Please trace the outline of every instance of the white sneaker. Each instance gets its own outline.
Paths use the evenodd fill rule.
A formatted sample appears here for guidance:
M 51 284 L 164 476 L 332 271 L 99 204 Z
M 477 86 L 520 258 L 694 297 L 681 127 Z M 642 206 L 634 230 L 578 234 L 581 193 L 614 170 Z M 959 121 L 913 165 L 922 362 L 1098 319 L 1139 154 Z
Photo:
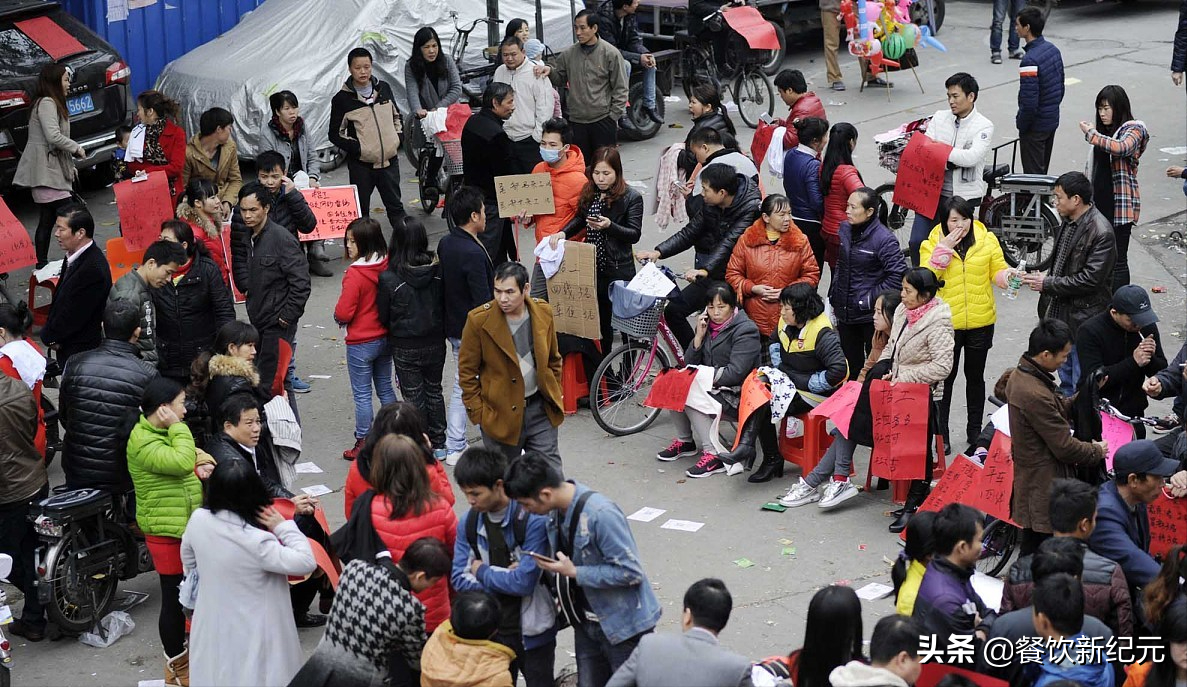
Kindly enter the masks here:
M 454 452 L 448 454 L 445 459 L 445 464 L 452 467 L 456 465 L 460 459 L 462 452 Z
M 796 484 L 792 486 L 784 496 L 779 499 L 779 503 L 787 507 L 792 508 L 797 507 L 818 501 L 821 497 L 819 490 L 808 485 L 805 480 L 801 477 Z
M 744 465 L 740 462 L 736 462 L 732 463 L 726 463 L 726 476 L 735 476 L 744 472 Z
M 824 493 L 817 505 L 822 509 L 829 509 L 835 507 L 848 500 L 858 495 L 858 491 L 851 481 L 847 479 L 844 481 L 836 481 L 830 480 L 823 489 Z

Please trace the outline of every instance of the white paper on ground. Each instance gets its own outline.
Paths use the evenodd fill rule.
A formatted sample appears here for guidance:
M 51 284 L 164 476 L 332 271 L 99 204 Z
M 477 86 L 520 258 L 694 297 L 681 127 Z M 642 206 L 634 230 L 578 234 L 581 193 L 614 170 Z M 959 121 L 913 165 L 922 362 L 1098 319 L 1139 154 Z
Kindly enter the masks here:
M 667 511 L 667 510 L 650 507 L 643 507 L 629 516 L 628 519 L 643 522 L 651 522 Z
M 696 532 L 704 526 L 704 523 L 699 522 L 675 519 L 669 519 L 660 527 L 664 529 L 668 529 L 691 532 Z
M 1009 406 L 1006 404 L 1000 407 L 990 416 L 996 430 L 1010 437 L 1009 410 Z
M 165 683 L 163 679 L 158 679 L 156 680 L 142 680 L 138 682 L 138 687 L 166 687 Z
M 626 287 L 632 291 L 655 297 L 664 297 L 676 288 L 676 284 L 666 277 L 654 263 L 647 263 L 632 279 Z
M 314 379 L 327 380 L 332 378 L 331 375 L 312 374 L 314 375 L 307 375 L 307 379 Z
M 294 467 L 297 474 L 316 474 L 325 472 L 318 466 L 312 462 L 307 461 L 305 462 L 297 463 Z
M 871 601 L 881 599 L 887 597 L 893 593 L 893 587 L 882 583 L 872 582 L 855 591 L 859 598 Z
M 992 577 L 978 571 L 974 573 L 971 579 L 972 586 L 986 606 L 995 611 L 1000 611 L 1004 589 L 1004 581 L 998 578 Z
M 334 492 L 333 490 L 324 485 L 321 484 L 302 488 L 301 491 L 312 497 L 316 497 Z

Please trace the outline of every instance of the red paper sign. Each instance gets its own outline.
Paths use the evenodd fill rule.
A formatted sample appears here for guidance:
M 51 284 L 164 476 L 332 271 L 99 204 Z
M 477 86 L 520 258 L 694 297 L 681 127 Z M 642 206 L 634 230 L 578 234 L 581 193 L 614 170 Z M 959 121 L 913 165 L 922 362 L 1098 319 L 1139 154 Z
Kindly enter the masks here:
M 894 203 L 914 211 L 926 217 L 934 217 L 937 211 L 943 185 L 948 158 L 953 146 L 934 141 L 920 131 L 911 137 L 901 156 L 899 168 L 896 177 L 893 198 Z
M 35 252 L 27 230 L 10 210 L 4 201 L 0 197 L 0 274 L 36 264 Z
M 72 35 L 46 15 L 14 23 L 16 28 L 31 39 L 55 61 L 74 55 L 86 52 L 87 48 Z
M 915 683 L 915 687 L 935 687 L 947 675 L 958 675 L 964 677 L 979 687 L 1008 687 L 1009 683 L 1004 680 L 987 676 L 973 671 L 946 664 L 927 662 L 922 665 L 920 675 Z
M 1120 447 L 1132 441 L 1134 437 L 1133 425 L 1101 411 L 1102 433 L 1102 439 L 1107 443 L 1106 468 L 1111 473 L 1113 469 L 1113 459 L 1116 452 Z
M 345 237 L 346 228 L 352 221 L 361 217 L 359 200 L 356 187 L 352 185 L 307 189 L 300 191 L 317 219 L 317 225 L 313 232 L 299 235 L 301 242 Z
M 722 13 L 723 17 L 730 28 L 745 38 L 749 47 L 756 50 L 776 50 L 780 49 L 779 41 L 774 29 L 758 9 L 748 6 L 726 8 Z
M 234 275 L 233 258 L 233 254 L 230 244 L 231 227 L 230 223 L 224 224 L 220 233 L 220 240 L 223 250 L 225 261 L 228 267 L 228 275 L 234 303 L 239 304 L 245 303 L 246 299 L 245 295 L 237 286 Z
M 928 434 L 928 409 L 930 401 L 930 388 L 927 384 L 911 383 L 892 384 L 883 380 L 874 380 L 870 387 L 870 396 L 872 417 L 873 451 L 871 459 L 871 472 L 875 476 L 893 480 L 921 479 L 925 477 Z
M 844 437 L 848 438 L 850 421 L 862 387 L 861 382 L 851 381 L 845 384 L 808 413 L 810 417 L 825 417 L 831 420 Z
M 1010 438 L 999 430 L 994 436 L 984 466 L 973 502 L 968 504 L 997 519 L 1011 521 L 1011 504 L 1014 479 L 1014 463 L 1012 459 L 1012 443 Z
M 971 505 L 978 495 L 983 469 L 964 455 L 957 455 L 918 510 L 923 511 L 938 511 L 950 503 L 963 503 Z
M 1158 557 L 1164 557 L 1174 546 L 1187 545 L 1187 498 L 1170 499 L 1164 492 L 1152 503 L 1147 506 L 1150 529 L 1150 541 L 1149 554 Z
M 670 410 L 680 412 L 684 410 L 689 390 L 695 379 L 698 368 L 690 367 L 682 369 L 670 368 L 659 373 L 653 383 L 644 405 L 648 407 Z
M 120 232 L 129 251 L 142 251 L 159 238 L 161 222 L 175 218 L 175 207 L 171 196 L 169 184 L 165 172 L 150 172 L 147 179 L 122 181 L 113 186 L 120 224 Z

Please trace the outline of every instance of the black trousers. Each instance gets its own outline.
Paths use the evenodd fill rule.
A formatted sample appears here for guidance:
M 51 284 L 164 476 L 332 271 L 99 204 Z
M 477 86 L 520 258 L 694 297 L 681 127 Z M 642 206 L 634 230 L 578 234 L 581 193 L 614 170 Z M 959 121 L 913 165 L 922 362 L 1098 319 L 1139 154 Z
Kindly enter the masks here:
M 478 235 L 478 239 L 486 249 L 495 267 L 509 260 L 517 260 L 517 249 L 514 242 L 513 230 L 508 219 L 499 217 L 497 201 L 495 198 L 486 198 L 484 202 L 486 221 L 485 227 Z
M 0 504 L 0 552 L 10 555 L 13 560 L 9 581 L 23 593 L 25 598 L 21 618 L 22 622 L 33 628 L 42 629 L 46 626 L 45 614 L 36 589 L 37 576 L 35 560 L 35 553 L 39 540 L 32 523 L 27 518 L 30 505 L 48 497 L 48 484 L 31 497 L 10 503 Z
M 707 305 L 706 294 L 706 288 L 711 280 L 706 277 L 690 283 L 681 290 L 679 294 L 668 302 L 665 311 L 664 316 L 669 328 L 679 341 L 682 348 L 687 348 L 694 338 L 694 331 L 687 318 L 693 313 L 701 310 Z
M 958 330 L 954 331 L 955 345 L 952 371 L 944 383 L 944 394 L 939 406 L 939 420 L 941 432 L 945 438 L 945 444 L 948 445 L 950 436 L 949 421 L 953 386 L 959 371 L 962 348 L 965 352 L 965 362 L 964 369 L 967 413 L 966 436 L 967 443 L 971 445 L 975 443 L 982 427 L 986 394 L 985 367 L 989 351 L 992 345 L 994 325 L 968 330 Z
M 353 160 L 347 160 L 349 182 L 357 187 L 362 216 L 370 217 L 370 202 L 373 190 L 378 190 L 389 220 L 394 230 L 401 225 L 403 216 L 406 214 L 401 197 L 398 156 L 391 158 L 389 166 L 382 168 L 375 168 L 371 165 Z
M 513 141 L 513 151 L 521 169 L 521 173 L 531 173 L 535 165 L 542 161 L 539 151 L 540 143 L 530 136 L 528 136 L 518 141 Z
M 1049 533 L 1043 533 L 1027 528 L 1022 528 L 1019 540 L 1019 555 L 1020 557 L 1034 554 L 1042 542 L 1054 536 Z
M 1117 256 L 1112 277 L 1112 288 L 1114 292 L 1120 287 L 1131 283 L 1131 276 L 1128 261 L 1128 255 L 1133 223 L 1126 223 L 1114 226 L 1115 239 L 1117 252 Z
M 1055 132 L 1019 132 L 1019 138 L 1021 158 L 1024 173 L 1031 174 L 1047 174 L 1053 150 Z
M 159 575 L 159 582 L 162 595 L 162 602 L 158 620 L 158 631 L 164 651 L 168 657 L 175 657 L 181 654 L 185 649 L 185 615 L 179 599 L 179 587 L 184 575 L 177 575 Z
M 825 257 L 824 259 L 826 244 L 822 233 L 822 225 L 820 221 L 795 220 L 796 224 L 807 237 L 822 275 L 823 275 L 825 264 Z
M 555 638 L 547 644 L 531 649 L 525 649 L 521 636 L 501 634 L 495 637 L 496 642 L 512 649 L 517 656 L 510 664 L 511 681 L 514 685 L 517 681 L 519 672 L 523 672 L 527 687 L 551 687 L 554 683 L 554 670 L 556 643 Z
M 612 282 L 619 280 L 630 281 L 636 273 L 635 265 L 631 262 L 609 268 L 604 271 L 598 270 L 596 277 L 596 284 L 598 301 L 602 352 L 603 357 L 609 354 L 615 343 L 614 331 L 611 325 L 612 308 L 609 296 L 609 289 Z
M 848 364 L 850 377 L 854 379 L 864 366 L 865 361 L 872 349 L 872 339 L 875 326 L 871 323 L 853 324 L 838 323 L 837 330 L 841 345 Z
M 288 328 L 282 328 L 278 325 L 262 327 L 257 325 L 260 336 L 256 361 L 257 369 L 260 376 L 260 384 L 267 389 L 271 388 L 277 374 L 283 377 L 287 371 L 277 369 L 279 361 L 279 342 L 282 338 L 291 345 L 293 344 L 298 323 L 291 323 Z
M 609 116 L 598 121 L 586 124 L 573 122 L 570 123 L 572 134 L 572 144 L 581 149 L 588 166 L 592 167 L 594 154 L 600 147 L 613 147 L 617 145 L 617 122 Z
M 74 201 L 72 196 L 43 204 L 37 204 L 39 212 L 39 219 L 35 235 L 35 248 L 37 265 L 43 265 L 48 262 L 48 253 L 56 219 L 58 209 Z

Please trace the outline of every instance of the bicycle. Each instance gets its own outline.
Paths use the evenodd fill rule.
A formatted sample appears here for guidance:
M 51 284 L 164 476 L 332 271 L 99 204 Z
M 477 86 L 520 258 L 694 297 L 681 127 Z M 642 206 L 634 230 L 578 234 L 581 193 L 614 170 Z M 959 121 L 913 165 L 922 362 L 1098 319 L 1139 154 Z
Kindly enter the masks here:
M 684 367 L 685 361 L 681 346 L 662 316 L 669 299 L 657 296 L 648 304 L 644 301 L 639 309 L 632 312 L 619 308 L 613 295 L 611 301 L 615 306 L 611 319 L 613 329 L 625 335 L 626 343 L 616 346 L 598 365 L 590 381 L 590 406 L 595 422 L 606 432 L 615 436 L 624 436 L 643 431 L 655 421 L 661 410 L 643 406 L 657 375 L 672 367 Z M 625 289 L 625 282 L 611 284 L 611 295 L 618 289 Z M 671 272 L 662 267 L 669 279 L 676 280 Z
M 1017 152 L 1018 139 L 1014 139 L 993 148 L 993 161 L 982 173 L 989 190 L 978 207 L 978 219 L 999 239 L 1007 264 L 1017 268 L 1024 260 L 1028 270 L 1045 271 L 1053 260 L 1055 232 L 1062 222 L 1052 207 L 1055 176 L 1013 173 Z M 913 220 L 912 211 L 895 203 L 893 197 L 895 186 L 893 182 L 876 187 L 879 219 L 895 234 L 904 250 L 908 247 Z M 879 151 L 879 166 L 897 174 L 900 157 L 912 134 L 926 131 L 929 117 L 907 123 L 901 132 L 894 138 L 874 137 Z M 999 151 L 1007 147 L 1012 149 L 1009 163 L 998 163 Z
M 681 79 L 686 98 L 691 96 L 693 86 L 704 79 L 717 83 L 733 78 L 732 95 L 742 121 L 752 129 L 756 129 L 764 113 L 769 117 L 774 116 L 775 94 L 773 83 L 763 70 L 769 51 L 751 48 L 746 37 L 730 29 L 725 20 L 726 14 L 739 8 L 727 8 L 717 10 L 704 20 L 707 24 L 719 22 L 724 25 L 722 30 L 730 31 L 728 49 L 722 59 L 723 68 L 719 70 L 717 58 L 712 41 L 696 41 L 685 31 L 678 31 L 675 36 L 677 48 L 681 50 Z
M 488 50 L 482 51 L 488 63 L 466 69 L 464 62 L 470 35 L 480 23 L 495 27 L 505 22 L 497 17 L 482 17 L 475 19 L 464 29 L 458 22 L 458 12 L 450 11 L 448 16 L 454 20 L 455 35 L 451 41 L 450 54 L 458 70 L 463 86 L 463 91 L 472 105 L 480 106 L 483 89 L 494 73 L 498 65 L 497 54 L 492 55 Z
M 409 129 L 418 132 L 419 152 L 415 157 L 415 166 L 419 197 L 419 202 L 423 211 L 428 215 L 432 215 L 443 195 L 447 205 L 456 190 L 462 185 L 464 169 L 461 146 L 460 133 L 442 132 L 456 137 L 444 138 L 440 135 L 431 135 L 424 131 L 423 121 L 413 115 L 409 119 Z M 411 147 L 411 139 L 407 146 Z

